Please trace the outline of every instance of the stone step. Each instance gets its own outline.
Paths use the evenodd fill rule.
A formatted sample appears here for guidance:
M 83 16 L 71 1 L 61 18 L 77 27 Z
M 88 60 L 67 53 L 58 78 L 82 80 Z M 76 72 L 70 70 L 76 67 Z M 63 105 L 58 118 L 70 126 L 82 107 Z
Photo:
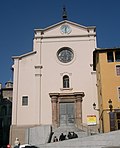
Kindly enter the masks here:
M 55 136 L 56 136 L 59 141 L 59 138 L 62 132 L 65 136 L 66 134 L 66 140 L 69 138 L 67 136 L 69 132 L 73 133 L 73 132 L 77 134 L 79 138 L 87 136 L 87 132 L 84 131 L 79 129 L 74 126 L 68 126 L 66 127 L 67 126 L 61 127 L 60 127 L 56 129 L 53 130 L 53 133 L 51 141 L 52 143 Z
M 51 143 L 48 144 L 38 145 L 39 148 L 64 148 L 62 147 L 67 148 L 120 148 L 120 141 L 119 139 L 120 135 L 120 131 L 115 131 L 113 132 L 107 133 L 95 135 L 79 138 L 71 139 L 72 140 L 67 140 Z

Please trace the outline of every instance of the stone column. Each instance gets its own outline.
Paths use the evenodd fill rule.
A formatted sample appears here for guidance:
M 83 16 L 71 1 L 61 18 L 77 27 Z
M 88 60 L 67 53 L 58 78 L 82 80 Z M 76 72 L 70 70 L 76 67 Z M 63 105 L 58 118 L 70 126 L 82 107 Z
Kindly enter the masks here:
M 75 99 L 76 113 L 75 118 L 75 122 L 78 128 L 81 124 L 82 122 L 82 98 L 84 95 L 84 93 L 75 93 L 75 98 L 77 99 Z
M 52 108 L 52 125 L 55 129 L 58 125 L 58 107 L 57 109 L 58 96 L 55 94 L 51 94 L 53 93 L 49 94 L 51 98 Z

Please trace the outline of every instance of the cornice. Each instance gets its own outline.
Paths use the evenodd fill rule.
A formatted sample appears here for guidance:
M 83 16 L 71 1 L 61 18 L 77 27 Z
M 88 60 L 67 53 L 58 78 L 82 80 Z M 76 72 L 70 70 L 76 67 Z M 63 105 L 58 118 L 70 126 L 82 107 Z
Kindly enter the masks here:
M 12 59 L 20 59 L 28 56 L 34 54 L 36 54 L 36 51 L 33 51 L 19 56 L 12 56 Z

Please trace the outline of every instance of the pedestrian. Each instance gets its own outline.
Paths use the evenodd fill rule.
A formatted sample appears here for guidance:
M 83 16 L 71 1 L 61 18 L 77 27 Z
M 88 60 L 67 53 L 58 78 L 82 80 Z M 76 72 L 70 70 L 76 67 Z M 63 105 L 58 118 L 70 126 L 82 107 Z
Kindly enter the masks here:
M 58 140 L 59 139 L 55 136 L 54 135 L 53 142 L 57 142 Z
M 62 141 L 66 139 L 66 134 L 65 136 L 62 132 L 59 138 L 59 141 Z
M 68 136 L 67 134 L 68 139 L 72 139 L 72 137 L 71 132 L 68 132 Z
M 18 138 L 16 138 L 14 144 L 14 148 L 19 148 L 20 144 L 20 142 Z
M 73 138 L 78 138 L 78 135 L 77 134 L 73 132 L 73 136 L 72 134 Z

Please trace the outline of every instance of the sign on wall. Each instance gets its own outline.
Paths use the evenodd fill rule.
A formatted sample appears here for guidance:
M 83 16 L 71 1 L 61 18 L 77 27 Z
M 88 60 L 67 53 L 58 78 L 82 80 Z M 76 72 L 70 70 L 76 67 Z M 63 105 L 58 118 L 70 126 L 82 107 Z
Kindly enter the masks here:
M 96 115 L 87 115 L 87 125 L 96 125 L 97 122 Z

